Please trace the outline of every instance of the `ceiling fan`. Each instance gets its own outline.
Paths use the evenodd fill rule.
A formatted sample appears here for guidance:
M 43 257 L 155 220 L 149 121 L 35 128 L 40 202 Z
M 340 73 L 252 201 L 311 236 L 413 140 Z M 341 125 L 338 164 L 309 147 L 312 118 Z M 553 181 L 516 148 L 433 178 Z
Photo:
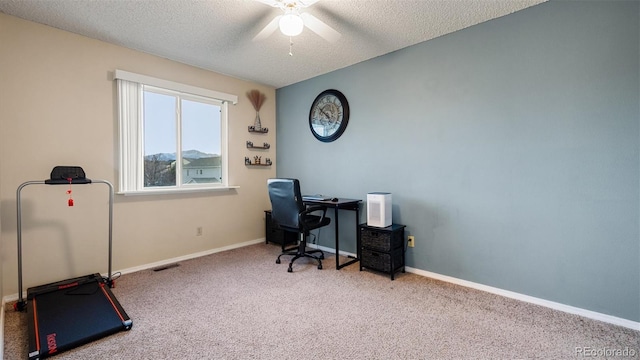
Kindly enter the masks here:
M 259 41 L 268 37 L 279 28 L 282 33 L 287 36 L 292 37 L 300 34 L 305 26 L 326 40 L 333 43 L 339 39 L 341 34 L 314 16 L 306 12 L 299 11 L 310 6 L 320 0 L 255 0 L 268 5 L 279 8 L 283 10 L 284 14 L 277 16 L 253 38 L 253 41 Z

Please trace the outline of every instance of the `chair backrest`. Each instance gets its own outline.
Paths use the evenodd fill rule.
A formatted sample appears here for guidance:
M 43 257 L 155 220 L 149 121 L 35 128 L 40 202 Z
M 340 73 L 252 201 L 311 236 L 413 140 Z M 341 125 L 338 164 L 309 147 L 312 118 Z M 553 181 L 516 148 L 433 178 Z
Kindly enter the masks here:
M 269 195 L 272 207 L 272 220 L 281 227 L 289 228 L 299 230 L 300 227 L 298 214 L 305 209 L 302 199 L 299 182 L 297 179 L 277 178 L 267 180 Z

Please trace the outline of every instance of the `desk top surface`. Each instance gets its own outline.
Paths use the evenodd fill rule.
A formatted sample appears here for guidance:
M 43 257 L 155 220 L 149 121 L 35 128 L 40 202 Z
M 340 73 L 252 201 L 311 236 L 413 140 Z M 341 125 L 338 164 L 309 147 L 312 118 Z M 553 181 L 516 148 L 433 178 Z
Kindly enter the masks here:
M 328 207 L 339 207 L 357 204 L 358 204 L 363 201 L 358 199 L 338 198 L 338 201 L 324 200 L 304 200 L 303 202 L 306 204 L 315 204 L 322 205 Z

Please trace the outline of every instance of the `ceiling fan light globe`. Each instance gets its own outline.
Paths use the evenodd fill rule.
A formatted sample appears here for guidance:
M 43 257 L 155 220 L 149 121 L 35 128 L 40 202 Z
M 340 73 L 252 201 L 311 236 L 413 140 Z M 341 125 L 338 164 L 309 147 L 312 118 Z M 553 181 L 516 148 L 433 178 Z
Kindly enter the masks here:
M 279 26 L 280 30 L 284 35 L 289 36 L 295 36 L 299 35 L 302 31 L 304 26 L 303 20 L 298 15 L 294 14 L 285 14 L 280 18 L 279 22 Z

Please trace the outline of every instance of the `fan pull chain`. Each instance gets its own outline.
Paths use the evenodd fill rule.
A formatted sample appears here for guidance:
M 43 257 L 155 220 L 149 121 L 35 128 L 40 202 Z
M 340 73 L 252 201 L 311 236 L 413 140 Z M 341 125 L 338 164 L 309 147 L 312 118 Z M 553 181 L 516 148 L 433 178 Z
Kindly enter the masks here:
M 289 56 L 293 56 L 292 49 L 293 45 L 292 38 L 290 35 L 289 39 L 290 37 Z

